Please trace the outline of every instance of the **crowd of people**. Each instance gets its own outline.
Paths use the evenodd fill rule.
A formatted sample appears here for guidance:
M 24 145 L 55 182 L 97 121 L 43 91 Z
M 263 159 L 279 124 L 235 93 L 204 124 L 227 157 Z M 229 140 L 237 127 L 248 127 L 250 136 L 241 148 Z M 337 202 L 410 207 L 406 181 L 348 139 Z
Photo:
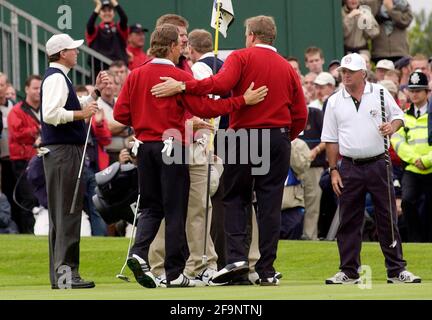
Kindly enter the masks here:
M 391 133 L 390 153 L 396 202 L 399 250 L 401 241 L 432 242 L 432 99 L 432 60 L 420 53 L 410 56 L 406 33 L 413 17 L 408 1 L 382 0 L 344 0 L 341 10 L 343 26 L 345 58 L 337 57 L 327 63 L 323 49 L 313 46 L 306 49 L 303 57 L 282 57 L 272 45 L 276 37 L 276 27 L 273 18 L 261 16 L 246 20 L 246 49 L 234 51 L 226 61 L 214 60 L 212 35 L 207 30 L 195 29 L 188 33 L 189 23 L 185 18 L 174 14 L 163 15 L 156 22 L 148 52 L 144 50 L 146 30 L 140 23 L 128 25 L 128 17 L 117 0 L 95 0 L 96 6 L 87 23 L 85 35 L 88 46 L 112 60 L 111 66 L 93 64 L 96 83 L 73 86 L 66 74 L 74 65 L 80 43 L 65 35 L 49 40 L 46 47 L 51 65 L 44 77 L 30 74 L 25 83 L 25 97 L 19 102 L 6 74 L 0 72 L 0 108 L 2 119 L 0 146 L 1 183 L 0 206 L 0 233 L 25 233 L 50 236 L 51 285 L 57 289 L 57 268 L 64 263 L 72 267 L 75 288 L 94 287 L 93 281 L 84 281 L 78 273 L 79 235 L 108 236 L 130 236 L 132 225 L 120 218 L 117 223 L 107 224 L 92 200 L 96 194 L 96 174 L 117 162 L 136 164 L 138 168 L 141 215 L 138 220 L 136 240 L 127 263 L 139 283 L 145 287 L 164 287 L 226 284 L 246 284 L 277 285 L 281 276 L 273 267 L 279 239 L 317 240 L 326 238 L 337 210 L 347 211 L 351 204 L 341 201 L 342 180 L 334 178 L 345 158 L 354 159 L 358 156 L 343 151 L 329 163 L 329 146 L 336 138 L 323 128 L 326 109 L 334 111 L 334 97 L 346 93 L 346 70 L 351 70 L 346 58 L 355 52 L 364 63 L 364 78 L 371 88 L 384 88 L 404 116 L 404 125 Z M 265 129 L 270 130 L 269 170 L 264 175 L 253 174 L 256 164 L 250 157 L 245 163 L 227 163 L 226 153 L 239 157 L 242 150 L 216 143 L 227 129 L 246 130 L 249 144 L 253 144 L 252 129 L 259 129 L 258 149 L 264 149 Z M 382 206 L 372 190 L 360 195 L 360 225 L 366 219 L 363 229 L 363 240 L 382 240 Z M 85 143 L 85 131 L 90 128 L 82 176 L 82 208 L 73 220 L 61 218 L 70 210 L 76 180 L 71 175 L 80 165 L 83 150 L 72 146 Z M 356 279 L 355 262 L 346 260 L 348 272 L 330 279 L 328 284 Z M 388 278 L 397 278 L 405 266 L 401 254 L 384 253 L 397 265 Z M 338 236 L 342 261 L 352 230 Z M 166 165 L 165 158 L 189 155 L 193 157 L 187 163 Z M 71 231 L 66 241 L 58 240 L 60 230 Z M 184 136 L 189 129 L 196 133 L 189 145 Z M 165 129 L 177 129 L 181 137 L 165 135 Z M 277 79 L 265 72 L 270 66 L 279 72 Z M 380 110 L 370 110 L 370 116 L 381 119 Z M 352 95 L 357 111 L 363 100 Z M 208 169 L 211 189 L 208 204 L 207 183 Z M 130 152 L 133 144 L 137 146 L 137 153 Z M 214 150 L 207 146 L 215 141 Z

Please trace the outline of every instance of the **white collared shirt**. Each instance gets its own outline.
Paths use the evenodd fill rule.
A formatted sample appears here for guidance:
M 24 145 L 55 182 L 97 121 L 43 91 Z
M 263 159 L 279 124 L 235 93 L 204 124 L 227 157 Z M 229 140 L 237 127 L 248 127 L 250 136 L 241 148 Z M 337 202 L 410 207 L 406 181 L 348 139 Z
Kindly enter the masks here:
M 256 44 L 253 46 L 258 47 L 269 49 L 275 52 L 277 52 L 277 49 L 274 47 L 270 45 L 264 44 Z
M 205 63 L 204 62 L 200 62 L 200 60 L 211 57 L 212 58 L 214 58 L 214 54 L 212 52 L 208 52 L 208 53 L 203 54 L 197 62 L 193 64 L 191 68 L 195 79 L 200 80 L 207 78 L 213 75 L 213 71 L 212 68 Z
M 175 67 L 175 64 L 170 60 L 163 58 L 153 58 L 151 62 L 153 64 L 160 64 L 171 65 Z
M 417 116 L 417 111 L 420 110 L 420 116 L 426 115 L 427 111 L 428 102 L 425 102 L 427 103 L 419 108 L 416 105 L 414 108 L 414 115 Z
M 42 106 L 43 120 L 44 122 L 55 126 L 69 122 L 72 122 L 74 118 L 74 111 L 64 109 L 68 97 L 69 91 L 65 78 L 60 73 L 56 73 L 51 75 L 44 80 L 43 87 Z M 67 75 L 70 69 L 63 65 L 58 63 L 50 63 L 49 67 L 60 69 L 70 82 L 72 84 Z M 80 101 L 81 107 L 84 107 L 94 99 L 90 96 L 84 96 L 77 99 Z
M 323 129 L 321 137 L 322 142 L 339 143 L 339 151 L 342 156 L 358 159 L 372 157 L 384 153 L 384 140 L 379 131 L 379 127 L 382 123 L 382 117 L 380 97 L 380 89 L 384 89 L 384 103 L 386 115 L 386 121 L 391 122 L 397 119 L 404 121 L 404 114 L 390 94 L 382 85 L 366 82 L 358 112 L 352 98 L 345 88 L 338 91 L 331 96 L 328 101 L 324 118 Z

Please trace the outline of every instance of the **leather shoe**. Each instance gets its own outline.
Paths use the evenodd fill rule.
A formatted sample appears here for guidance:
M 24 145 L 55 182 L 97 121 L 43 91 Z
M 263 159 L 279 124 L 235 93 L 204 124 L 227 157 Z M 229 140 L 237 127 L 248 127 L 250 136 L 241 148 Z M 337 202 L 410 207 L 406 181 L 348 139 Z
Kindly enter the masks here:
M 93 288 L 95 287 L 95 283 L 92 281 L 87 281 L 81 278 L 74 278 L 69 285 L 69 283 L 63 284 L 63 285 L 62 289 L 84 289 Z M 58 285 L 56 284 L 52 284 L 51 287 L 53 289 L 60 289 Z

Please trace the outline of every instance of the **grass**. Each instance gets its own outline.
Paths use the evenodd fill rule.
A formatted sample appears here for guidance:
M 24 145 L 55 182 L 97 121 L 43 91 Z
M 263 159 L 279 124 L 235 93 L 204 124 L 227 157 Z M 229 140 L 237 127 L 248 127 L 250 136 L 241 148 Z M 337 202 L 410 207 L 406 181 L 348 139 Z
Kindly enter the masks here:
M 372 273 L 372 289 L 361 289 L 356 286 L 324 286 L 324 279 L 332 275 L 337 271 L 339 262 L 337 247 L 335 242 L 280 241 L 276 267 L 284 276 L 279 287 L 240 286 L 230 287 L 215 287 L 172 289 L 144 289 L 136 283 L 130 271 L 126 269 L 126 274 L 133 280 L 130 284 L 119 280 L 114 276 L 120 271 L 124 261 L 128 243 L 127 238 L 83 238 L 81 242 L 81 259 L 80 272 L 84 279 L 93 279 L 96 283 L 96 288 L 89 290 L 51 290 L 49 285 L 48 270 L 48 241 L 46 237 L 40 237 L 17 235 L 0 235 L 0 299 L 24 299 L 49 300 L 76 299 L 157 300 L 204 300 L 208 299 L 241 300 L 250 300 L 327 299 L 432 299 L 432 244 L 404 244 L 404 253 L 409 269 L 422 277 L 423 283 L 419 285 L 387 285 L 383 256 L 377 243 L 364 243 L 362 251 L 362 263 L 371 267 Z

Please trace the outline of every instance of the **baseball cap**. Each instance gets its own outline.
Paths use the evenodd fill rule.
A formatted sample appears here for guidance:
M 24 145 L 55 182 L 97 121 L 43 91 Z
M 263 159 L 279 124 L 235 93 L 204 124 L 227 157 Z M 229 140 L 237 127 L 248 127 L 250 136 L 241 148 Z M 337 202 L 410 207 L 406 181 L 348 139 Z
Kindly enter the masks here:
M 68 49 L 74 49 L 79 47 L 83 44 L 84 40 L 73 40 L 69 35 L 65 34 L 57 34 L 55 35 L 54 35 L 47 41 L 46 46 L 46 51 L 48 55 L 49 56 L 53 55 L 63 50 Z
M 143 27 L 141 24 L 137 23 L 132 25 L 129 27 L 129 32 L 131 33 L 136 32 L 134 33 L 147 32 L 149 31 L 148 29 Z
M 407 56 L 401 58 L 394 63 L 396 69 L 400 70 L 401 69 L 409 65 L 411 61 L 411 57 Z
M 336 60 L 332 60 L 329 64 L 327 69 L 329 70 L 332 66 L 336 65 L 340 66 L 341 64 L 339 60 L 335 59 Z
M 408 89 L 416 89 L 423 90 L 421 89 L 428 90 L 429 90 L 428 79 L 426 75 L 422 72 L 419 70 L 415 70 L 410 76 L 408 84 Z
M 384 87 L 390 92 L 396 94 L 398 93 L 398 89 L 396 85 L 393 81 L 389 80 L 383 80 L 378 83 L 380 84 Z
M 376 69 L 382 69 L 391 70 L 395 70 L 395 66 L 393 62 L 389 60 L 384 59 L 377 62 Z
M 363 57 L 362 57 L 357 53 L 353 53 L 347 55 L 343 57 L 341 62 L 341 66 L 337 69 L 338 71 L 344 68 L 352 71 L 367 70 L 366 63 Z
M 102 7 L 102 8 L 106 6 L 108 6 L 112 8 L 113 8 L 113 6 L 110 0 L 103 0 L 101 1 Z
M 328 84 L 335 86 L 336 84 L 336 82 L 334 78 L 330 73 L 326 72 L 321 72 L 316 78 L 314 82 L 314 84 L 321 85 L 330 85 Z

